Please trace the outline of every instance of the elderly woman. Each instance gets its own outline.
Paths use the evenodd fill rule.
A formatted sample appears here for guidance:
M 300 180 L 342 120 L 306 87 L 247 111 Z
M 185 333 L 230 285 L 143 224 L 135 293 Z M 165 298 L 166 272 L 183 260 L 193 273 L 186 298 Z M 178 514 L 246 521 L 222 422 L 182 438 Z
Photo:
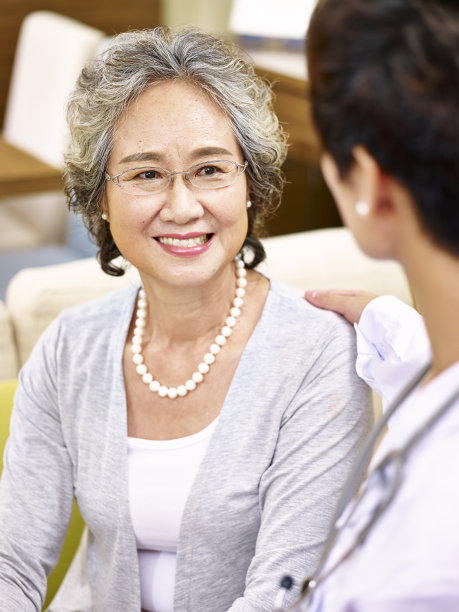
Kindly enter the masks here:
M 141 284 L 66 311 L 45 332 L 20 376 L 1 486 L 0 519 L 0 610 L 23 612 L 41 609 L 49 571 L 57 560 L 75 496 L 88 530 L 51 611 L 168 612 L 271 611 L 280 574 L 285 569 L 298 578 L 315 567 L 336 501 L 359 446 L 371 423 L 367 391 L 353 371 L 354 334 L 337 315 L 314 309 L 298 293 L 253 270 L 265 255 L 257 234 L 263 217 L 279 203 L 282 185 L 280 169 L 287 145 L 272 110 L 270 89 L 239 56 L 218 39 L 194 30 L 175 32 L 160 28 L 116 36 L 102 57 L 83 71 L 68 107 L 73 144 L 67 159 L 67 190 L 71 207 L 82 215 L 99 246 L 101 267 L 109 274 L 123 274 L 119 254 L 139 270 Z
M 419 315 L 387 295 L 370 302 L 359 321 L 358 333 L 377 357 L 373 366 L 363 358 L 367 374 L 371 373 L 383 392 L 399 386 L 401 372 L 405 389 L 387 410 L 388 431 L 377 450 L 366 481 L 346 508 L 344 503 L 313 581 L 309 581 L 309 596 L 295 610 L 330 612 L 456 612 L 459 608 L 459 495 L 456 468 L 459 462 L 459 125 L 459 9 L 457 3 L 446 0 L 323 0 L 314 14 L 308 34 L 308 59 L 314 115 L 325 149 L 321 166 L 341 213 L 363 250 L 372 257 L 396 259 L 403 265 L 426 325 L 431 351 L 423 342 L 423 327 Z M 335 308 L 354 321 L 367 297 L 317 293 L 308 297 L 318 305 Z M 421 357 L 432 355 L 414 375 L 406 376 L 413 364 L 414 345 L 421 347 Z M 363 473 L 356 472 L 351 482 L 358 482 Z M 349 499 L 354 489 L 350 487 L 343 499 Z

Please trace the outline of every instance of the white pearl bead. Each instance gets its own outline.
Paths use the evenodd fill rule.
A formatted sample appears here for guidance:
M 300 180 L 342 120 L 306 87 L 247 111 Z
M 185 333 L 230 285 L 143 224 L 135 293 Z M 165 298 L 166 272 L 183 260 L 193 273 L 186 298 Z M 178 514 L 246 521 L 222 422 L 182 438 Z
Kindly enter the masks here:
M 176 388 L 174 387 L 169 387 L 168 390 L 167 394 L 170 399 L 174 399 L 177 397 L 178 393 Z
M 215 340 L 216 344 L 221 345 L 219 346 L 224 346 L 224 345 L 226 342 L 226 338 L 222 335 L 221 334 L 217 336 Z
M 135 325 L 136 327 L 141 328 L 145 327 L 145 319 L 140 318 L 136 318 Z
M 240 268 L 238 268 L 236 272 L 237 277 L 242 278 L 242 277 L 246 277 L 247 273 L 247 272 L 244 267 L 243 269 L 242 267 Z
M 192 374 L 192 379 L 195 383 L 199 383 L 203 381 L 203 376 L 201 372 L 197 371 Z
M 132 344 L 131 347 L 131 352 L 135 354 L 136 353 L 140 353 L 141 351 L 141 344 Z
M 241 288 L 245 288 L 247 285 L 247 279 L 245 278 L 238 278 L 236 282 L 238 287 Z
M 161 397 L 166 397 L 168 394 L 168 387 L 163 385 L 161 385 L 158 390 L 158 395 Z
M 209 372 L 210 368 L 208 364 L 204 362 L 201 362 L 198 366 L 198 370 L 201 374 L 205 374 Z
M 181 397 L 182 397 L 186 396 L 188 392 L 186 387 L 185 385 L 181 385 L 177 387 L 177 394 Z
M 243 298 L 245 296 L 246 292 L 244 288 L 240 287 L 239 286 L 236 290 L 236 296 L 239 298 Z
M 139 296 L 141 299 L 145 299 L 146 298 L 146 294 L 144 289 L 142 288 L 140 288 L 139 292 Z
M 244 261 L 240 258 L 239 257 L 236 261 L 236 266 L 239 268 L 244 268 L 245 266 L 245 265 Z
M 136 317 L 143 319 L 145 319 L 147 315 L 146 311 L 143 309 L 138 309 L 136 312 Z
M 153 380 L 149 385 L 149 387 L 152 392 L 156 392 L 159 390 L 160 386 L 160 385 L 159 381 Z
M 237 321 L 235 317 L 231 316 L 228 316 L 226 320 L 226 325 L 230 327 L 234 327 L 235 326 Z
M 147 368 L 145 364 L 142 363 L 142 364 L 137 365 L 136 368 L 137 373 L 142 376 L 143 375 L 147 372 Z
M 134 335 L 132 339 L 132 344 L 134 345 L 141 344 L 142 342 L 142 337 L 139 335 Z
M 232 307 L 230 310 L 230 314 L 231 316 L 236 318 L 240 316 L 241 312 L 240 308 Z
M 144 310 L 147 308 L 147 303 L 145 298 L 140 297 L 140 298 L 137 303 L 138 307 Z
M 203 360 L 205 363 L 210 365 L 214 363 L 216 359 L 214 354 L 211 353 L 211 352 L 204 354 Z
M 153 380 L 153 379 L 152 375 L 148 372 L 142 376 L 142 378 L 143 382 L 149 385 Z
M 221 333 L 224 337 L 228 337 L 231 335 L 232 331 L 232 330 L 230 327 L 226 326 L 224 326 L 221 331 Z
M 196 387 L 196 383 L 192 380 L 190 379 L 186 381 L 185 386 L 188 391 L 193 391 Z
M 210 346 L 209 350 L 212 354 L 217 355 L 220 351 L 221 349 L 219 345 L 214 343 Z
M 139 364 L 143 363 L 144 359 L 142 355 L 139 353 L 135 353 L 132 358 L 132 359 L 135 364 Z
M 243 301 L 240 297 L 236 297 L 235 299 L 234 297 L 233 304 L 234 306 L 239 308 L 243 305 Z

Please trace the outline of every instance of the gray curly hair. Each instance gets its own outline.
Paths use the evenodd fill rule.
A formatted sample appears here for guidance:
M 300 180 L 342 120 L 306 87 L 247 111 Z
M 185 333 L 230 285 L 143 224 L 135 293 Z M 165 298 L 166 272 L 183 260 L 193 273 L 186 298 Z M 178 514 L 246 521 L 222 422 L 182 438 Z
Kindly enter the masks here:
M 273 110 L 271 88 L 265 81 L 255 74 L 253 65 L 243 59 L 233 45 L 202 31 L 189 28 L 175 31 L 166 27 L 158 27 L 150 30 L 132 31 L 117 35 L 96 59 L 84 68 L 69 101 L 67 117 L 71 135 L 71 147 L 66 157 L 65 188 L 70 209 L 81 215 L 87 228 L 99 247 L 98 256 L 103 270 L 110 275 L 123 275 L 124 269 L 112 263 L 120 253 L 111 235 L 109 224 L 101 218 L 102 202 L 105 191 L 105 173 L 113 144 L 114 131 L 121 115 L 133 100 L 153 84 L 168 80 L 184 80 L 202 89 L 223 111 L 229 120 L 243 155 L 248 164 L 246 169 L 252 206 L 248 211 L 249 219 L 247 236 L 241 251 L 248 266 L 253 267 L 265 258 L 264 249 L 259 239 L 266 219 L 280 204 L 284 182 L 281 166 L 286 157 L 287 139 Z

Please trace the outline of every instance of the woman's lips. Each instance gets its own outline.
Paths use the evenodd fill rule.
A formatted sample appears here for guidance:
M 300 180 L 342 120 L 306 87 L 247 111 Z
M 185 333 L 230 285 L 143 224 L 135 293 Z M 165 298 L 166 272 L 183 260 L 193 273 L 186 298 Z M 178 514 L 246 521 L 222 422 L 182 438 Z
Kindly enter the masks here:
M 185 257 L 190 257 L 198 255 L 206 251 L 209 247 L 213 238 L 213 234 L 198 234 L 193 235 L 188 235 L 179 237 L 175 235 L 169 235 L 159 236 L 155 238 L 163 250 L 174 255 Z

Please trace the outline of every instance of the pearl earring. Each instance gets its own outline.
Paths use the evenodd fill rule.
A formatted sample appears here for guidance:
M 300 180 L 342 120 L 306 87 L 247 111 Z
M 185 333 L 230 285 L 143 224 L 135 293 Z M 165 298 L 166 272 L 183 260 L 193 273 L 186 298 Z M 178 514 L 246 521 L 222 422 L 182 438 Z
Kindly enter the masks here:
M 364 201 L 358 201 L 355 205 L 355 210 L 357 214 L 361 217 L 365 217 L 369 215 L 370 207 L 368 203 Z
M 252 205 L 251 201 L 249 199 L 246 204 L 247 209 L 249 209 Z
M 102 213 L 101 216 L 101 218 L 105 221 L 109 220 L 108 219 L 108 215 L 106 213 Z

